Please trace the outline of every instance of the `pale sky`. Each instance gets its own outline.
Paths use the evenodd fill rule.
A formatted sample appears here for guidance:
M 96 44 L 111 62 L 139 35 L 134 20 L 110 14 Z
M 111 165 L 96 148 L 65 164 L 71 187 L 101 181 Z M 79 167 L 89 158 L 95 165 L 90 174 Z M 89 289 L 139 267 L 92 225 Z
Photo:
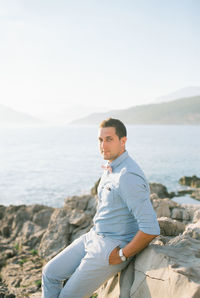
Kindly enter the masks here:
M 95 106 L 97 110 L 123 108 L 150 102 L 158 97 L 185 87 L 200 85 L 200 0 L 169 0 L 165 1 L 157 0 L 69 0 L 0 0 L 0 103 L 20 110 L 35 114 L 39 114 L 46 109 L 53 112 L 56 107 L 61 110 L 65 107 L 87 108 Z

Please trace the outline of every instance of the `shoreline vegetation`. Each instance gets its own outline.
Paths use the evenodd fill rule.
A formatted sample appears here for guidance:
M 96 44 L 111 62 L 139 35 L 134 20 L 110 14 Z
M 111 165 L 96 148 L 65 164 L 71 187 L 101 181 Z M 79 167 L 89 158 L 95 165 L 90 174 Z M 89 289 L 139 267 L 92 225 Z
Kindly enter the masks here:
M 200 205 L 186 204 L 178 204 L 170 198 L 184 193 L 169 193 L 164 185 L 157 183 L 150 183 L 151 201 L 157 215 L 161 230 L 161 234 L 143 251 L 136 257 L 135 264 L 131 263 L 124 271 L 111 279 L 97 290 L 93 297 L 105 297 L 109 298 L 122 296 L 135 298 L 140 297 L 153 298 L 181 297 L 195 298 L 200 294 Z M 63 207 L 55 208 L 42 205 L 36 205 L 0 206 L 0 298 L 24 297 L 37 298 L 41 297 L 41 274 L 44 264 L 78 237 L 92 228 L 92 219 L 96 211 L 98 181 L 91 190 L 90 195 L 72 196 L 65 199 Z M 200 201 L 200 178 L 194 176 L 190 177 L 183 177 L 178 181 L 189 188 L 184 191 Z

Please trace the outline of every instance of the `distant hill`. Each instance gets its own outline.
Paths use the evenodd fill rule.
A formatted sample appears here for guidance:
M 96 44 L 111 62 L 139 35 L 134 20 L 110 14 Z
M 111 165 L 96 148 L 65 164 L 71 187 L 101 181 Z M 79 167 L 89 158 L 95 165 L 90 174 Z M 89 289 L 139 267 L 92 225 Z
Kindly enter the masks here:
M 0 105 L 0 125 L 3 124 L 36 124 L 43 123 L 41 120 L 26 114 L 7 107 L 3 105 Z
M 192 87 L 188 87 L 177 90 L 176 91 L 163 96 L 158 97 L 157 99 L 152 102 L 155 103 L 167 102 L 182 98 L 194 97 L 195 96 L 200 96 L 200 87 L 196 86 L 190 86 Z
M 109 112 L 105 113 L 96 113 L 72 122 L 72 124 L 97 124 L 104 119 L 109 118 L 107 117 L 119 118 L 127 124 L 200 124 L 200 96 L 196 96 L 189 98 L 185 98 L 163 103 L 156 104 L 152 104 L 137 106 L 122 110 L 113 110 Z

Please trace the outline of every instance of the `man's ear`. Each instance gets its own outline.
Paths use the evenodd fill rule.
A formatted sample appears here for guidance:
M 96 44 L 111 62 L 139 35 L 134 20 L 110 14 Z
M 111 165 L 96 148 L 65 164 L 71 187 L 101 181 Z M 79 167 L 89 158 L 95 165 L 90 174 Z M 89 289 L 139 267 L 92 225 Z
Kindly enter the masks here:
M 125 146 L 127 140 L 127 136 L 126 138 L 125 136 L 121 138 L 121 144 Z

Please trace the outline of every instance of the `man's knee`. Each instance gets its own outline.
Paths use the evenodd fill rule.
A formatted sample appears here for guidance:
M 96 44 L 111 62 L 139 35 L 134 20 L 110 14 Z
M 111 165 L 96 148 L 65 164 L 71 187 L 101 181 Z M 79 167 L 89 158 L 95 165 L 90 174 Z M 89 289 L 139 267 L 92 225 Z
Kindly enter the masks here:
M 54 278 L 55 273 L 55 269 L 51 261 L 49 262 L 44 266 L 42 271 L 42 275 L 44 278 L 48 278 L 49 279 Z

